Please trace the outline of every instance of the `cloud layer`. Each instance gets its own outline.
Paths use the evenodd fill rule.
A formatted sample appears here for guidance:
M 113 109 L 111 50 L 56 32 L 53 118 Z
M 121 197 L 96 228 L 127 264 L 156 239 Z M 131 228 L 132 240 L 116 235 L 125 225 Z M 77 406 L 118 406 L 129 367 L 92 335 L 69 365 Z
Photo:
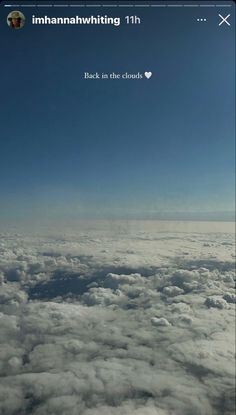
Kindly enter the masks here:
M 0 413 L 4 415 L 154 415 L 233 415 L 234 408 L 234 234 L 221 232 L 164 232 L 145 230 L 145 223 L 142 228 L 135 232 L 92 229 L 71 234 L 31 237 L 33 236 L 5 233 L 0 236 L 0 328 L 1 332 L 0 363 Z

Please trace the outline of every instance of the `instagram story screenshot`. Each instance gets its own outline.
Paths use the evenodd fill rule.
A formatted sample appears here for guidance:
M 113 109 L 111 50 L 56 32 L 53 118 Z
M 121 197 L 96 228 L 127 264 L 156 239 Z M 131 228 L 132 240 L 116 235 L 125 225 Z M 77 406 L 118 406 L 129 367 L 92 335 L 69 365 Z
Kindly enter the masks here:
M 235 2 L 228 0 L 157 1 L 0 0 L 0 346 L 0 415 L 235 415 L 235 410 L 235 117 Z

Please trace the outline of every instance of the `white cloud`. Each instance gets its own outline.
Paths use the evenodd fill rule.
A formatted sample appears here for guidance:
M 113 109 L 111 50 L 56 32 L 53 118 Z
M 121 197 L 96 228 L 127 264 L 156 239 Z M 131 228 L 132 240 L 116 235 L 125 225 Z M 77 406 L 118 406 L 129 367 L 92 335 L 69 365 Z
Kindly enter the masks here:
M 174 296 L 179 295 L 184 293 L 184 290 L 176 286 L 166 286 L 168 287 L 164 287 L 163 292 L 165 295 L 170 296 Z
M 1 271 L 0 302 L 0 414 L 7 415 L 188 415 L 230 415 L 233 411 L 234 379 L 234 343 L 233 236 L 227 233 L 161 233 L 151 229 L 146 230 L 143 224 L 143 230 L 129 233 L 122 232 L 110 235 L 107 230 L 95 230 L 52 237 L 39 237 L 3 235 L 0 241 L 0 267 Z
M 166 326 L 170 326 L 170 324 L 168 320 L 162 317 L 161 318 L 153 317 L 152 316 L 151 321 L 154 326 L 161 326 L 165 327 Z

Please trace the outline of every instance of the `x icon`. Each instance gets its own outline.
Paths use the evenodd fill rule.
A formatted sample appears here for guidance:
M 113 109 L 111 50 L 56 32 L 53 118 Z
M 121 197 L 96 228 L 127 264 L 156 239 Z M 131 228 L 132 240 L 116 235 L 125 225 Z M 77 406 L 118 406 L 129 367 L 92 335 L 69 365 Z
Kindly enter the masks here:
M 230 16 L 230 14 L 229 14 L 225 17 L 224 17 L 220 14 L 217 15 L 222 19 L 219 24 L 220 27 L 223 23 L 226 23 L 229 27 L 230 25 L 230 24 L 227 20 Z

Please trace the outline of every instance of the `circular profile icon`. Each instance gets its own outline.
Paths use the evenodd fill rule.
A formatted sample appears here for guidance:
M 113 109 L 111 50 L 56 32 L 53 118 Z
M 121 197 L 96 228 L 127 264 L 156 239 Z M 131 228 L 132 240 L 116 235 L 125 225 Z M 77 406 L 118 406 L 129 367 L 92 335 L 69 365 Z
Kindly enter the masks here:
M 7 22 L 8 26 L 14 29 L 19 29 L 23 27 L 25 23 L 25 16 L 19 11 L 13 11 L 9 13 L 7 17 Z

